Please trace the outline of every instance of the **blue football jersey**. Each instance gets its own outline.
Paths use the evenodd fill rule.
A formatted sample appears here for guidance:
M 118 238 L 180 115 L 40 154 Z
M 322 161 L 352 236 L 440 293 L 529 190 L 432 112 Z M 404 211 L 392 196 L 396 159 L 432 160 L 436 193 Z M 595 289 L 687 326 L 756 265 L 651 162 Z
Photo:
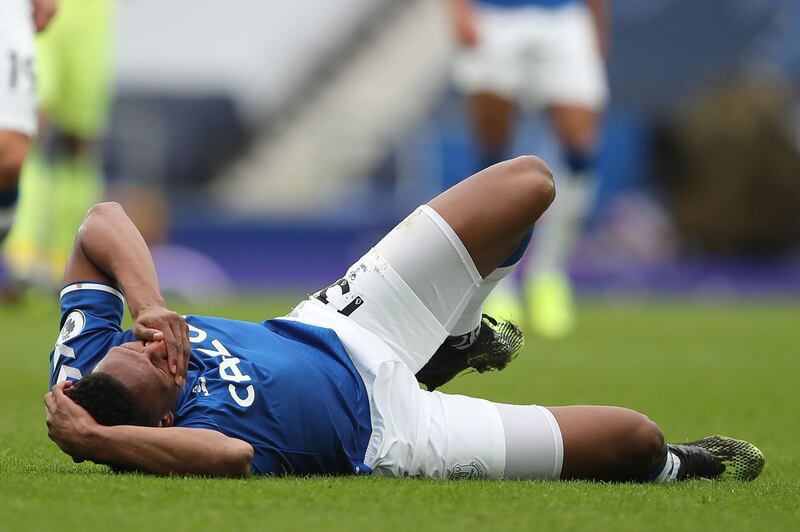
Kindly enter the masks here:
M 332 330 L 280 319 L 258 323 L 199 316 L 186 316 L 192 350 L 187 378 L 174 412 L 176 426 L 212 429 L 248 442 L 254 447 L 253 472 L 259 474 L 338 474 L 371 472 L 363 462 L 371 431 L 368 397 L 363 383 L 339 339 Z M 61 300 L 61 330 L 51 357 L 51 385 L 66 379 L 77 380 L 91 371 L 112 346 L 135 339 L 130 331 L 123 331 L 120 326 L 124 310 L 124 299 L 116 289 L 97 283 L 75 283 L 63 289 Z
M 563 7 L 563 6 L 581 1 L 583 0 L 478 0 L 479 5 L 480 4 L 497 7 L 508 8 L 528 7 L 529 6 L 551 8 Z

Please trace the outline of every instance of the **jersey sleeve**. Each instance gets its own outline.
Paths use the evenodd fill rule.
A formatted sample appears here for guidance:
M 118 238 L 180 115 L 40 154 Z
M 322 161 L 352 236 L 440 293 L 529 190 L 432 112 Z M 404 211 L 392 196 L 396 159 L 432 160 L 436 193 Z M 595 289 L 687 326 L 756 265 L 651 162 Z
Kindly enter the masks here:
M 77 381 L 92 370 L 95 365 L 103 358 L 110 348 L 123 342 L 121 323 L 124 313 L 124 297 L 119 291 L 109 285 L 93 282 L 78 282 L 66 286 L 61 293 L 61 328 L 50 357 L 50 385 L 67 380 Z

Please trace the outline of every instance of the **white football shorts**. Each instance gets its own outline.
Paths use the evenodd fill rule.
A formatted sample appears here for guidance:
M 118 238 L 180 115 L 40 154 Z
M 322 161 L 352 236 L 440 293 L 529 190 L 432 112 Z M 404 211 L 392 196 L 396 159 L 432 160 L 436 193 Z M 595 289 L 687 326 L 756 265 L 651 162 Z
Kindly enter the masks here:
M 560 8 L 548 8 L 533 6 L 510 8 L 480 6 L 476 8 L 479 41 L 475 47 L 459 49 L 454 66 L 454 82 L 459 89 L 468 94 L 486 92 L 504 96 L 525 106 L 539 108 L 556 104 L 578 106 L 598 110 L 604 107 L 608 99 L 608 89 L 604 63 L 597 46 L 595 30 L 587 7 L 581 2 L 575 2 Z
M 34 64 L 35 51 L 34 38 L 34 29 L 30 0 L 0 0 L 0 130 L 20 132 L 29 136 L 34 134 L 36 127 L 36 88 Z
M 402 222 L 346 272 L 345 277 L 298 305 L 287 318 L 331 329 L 337 333 L 363 380 L 370 400 L 372 434 L 364 461 L 376 474 L 391 476 L 421 476 L 439 479 L 470 478 L 559 478 L 563 458 L 563 446 L 559 426 L 549 409 L 531 405 L 500 405 L 481 399 L 421 390 L 415 376 L 442 343 L 483 280 L 463 244 L 450 226 L 430 207 L 423 205 Z

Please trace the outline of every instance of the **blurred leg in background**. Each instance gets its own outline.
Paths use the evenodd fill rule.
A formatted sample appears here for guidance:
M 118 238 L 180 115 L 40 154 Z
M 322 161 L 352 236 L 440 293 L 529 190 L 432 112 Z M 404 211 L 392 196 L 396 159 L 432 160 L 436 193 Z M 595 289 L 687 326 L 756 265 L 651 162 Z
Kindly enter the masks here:
M 522 287 L 510 277 L 500 283 L 487 302 L 487 312 L 493 315 L 520 321 L 524 319 L 542 336 L 561 337 L 575 326 L 572 292 L 567 272 L 568 260 L 582 229 L 583 221 L 592 207 L 596 182 L 594 178 L 600 114 L 608 97 L 602 54 L 605 47 L 605 9 L 602 0 L 581 0 L 509 2 L 502 0 L 452 0 L 456 28 L 462 47 L 455 69 L 456 84 L 467 94 L 480 163 L 483 168 L 505 158 L 514 140 L 514 122 L 518 108 L 545 109 L 561 148 L 562 160 L 556 171 L 557 199 L 535 230 L 531 258 L 524 269 Z
M 19 195 L 19 182 L 21 170 L 30 145 L 30 138 L 36 130 L 36 104 L 34 62 L 34 26 L 32 5 L 29 0 L 0 0 L 0 247 L 2 247 L 15 219 Z M 0 284 L 4 297 L 11 294 L 12 286 L 4 272 L 0 272 Z
M 14 274 L 20 281 L 47 289 L 54 287 L 62 274 L 75 231 L 89 207 L 103 198 L 103 187 L 98 141 L 104 133 L 108 113 L 113 4 L 111 0 L 61 0 L 59 12 L 37 41 L 40 108 L 40 138 L 31 151 L 23 171 L 18 219 L 7 246 L 6 253 Z

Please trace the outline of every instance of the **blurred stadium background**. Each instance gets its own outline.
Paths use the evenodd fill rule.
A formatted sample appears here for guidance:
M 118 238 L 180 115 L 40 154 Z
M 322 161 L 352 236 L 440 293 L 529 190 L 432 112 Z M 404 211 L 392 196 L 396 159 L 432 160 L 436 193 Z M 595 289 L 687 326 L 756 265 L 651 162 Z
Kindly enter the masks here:
M 450 86 L 451 28 L 442 2 L 434 0 L 359 0 L 287 2 L 240 0 L 235 9 L 221 9 L 214 0 L 197 0 L 190 5 L 141 0 L 119 3 L 116 63 L 116 93 L 104 152 L 109 191 L 143 218 L 169 216 L 166 238 L 153 223 L 150 237 L 172 244 L 156 253 L 164 288 L 194 296 L 231 287 L 292 291 L 313 289 L 331 280 L 412 207 L 469 174 L 474 166 L 472 144 L 462 99 Z M 797 98 L 800 79 L 800 5 L 793 1 L 616 0 L 610 3 L 613 25 L 609 72 L 612 100 L 604 121 L 599 169 L 601 192 L 572 268 L 579 290 L 603 293 L 685 292 L 728 297 L 749 293 L 800 294 L 800 153 L 800 115 Z M 553 139 L 544 120 L 529 116 L 522 125 L 515 153 L 538 153 L 558 170 Z M 192 280 L 183 273 L 186 260 L 197 263 Z
M 510 402 L 625 404 L 649 413 L 674 442 L 717 431 L 754 440 L 768 456 L 764 477 L 749 486 L 689 482 L 677 487 L 575 483 L 433 483 L 359 478 L 223 481 L 109 475 L 104 467 L 70 463 L 46 437 L 41 400 L 46 391 L 47 357 L 58 329 L 55 296 L 46 305 L 0 306 L 0 331 L 11 372 L 0 394 L 0 530 L 42 530 L 71 525 L 136 529 L 169 523 L 177 530 L 242 527 L 298 530 L 355 528 L 392 530 L 457 528 L 607 530 L 789 530 L 798 522 L 797 304 L 800 288 L 800 6 L 797 0 L 611 0 L 610 106 L 605 114 L 599 164 L 600 192 L 570 269 L 580 294 L 595 299 L 581 304 L 577 333 L 557 343 L 530 337 L 525 353 L 507 372 L 460 377 L 445 390 Z M 113 58 L 114 88 L 109 128 L 101 145 L 107 198 L 122 202 L 150 243 L 168 301 L 177 311 L 256 320 L 288 311 L 299 295 L 327 285 L 412 208 L 470 174 L 476 163 L 464 101 L 450 83 L 455 43 L 442 0 L 236 0 L 120 0 L 116 5 Z M 560 173 L 558 148 L 545 120 L 529 115 L 521 125 L 514 153 L 538 153 Z M 615 306 L 606 302 L 632 296 L 635 301 Z M 54 521 L 53 501 L 62 501 L 60 517 Z
M 450 84 L 450 67 L 454 44 L 443 2 L 432 0 L 307 0 L 289 3 L 272 0 L 239 0 L 231 10 L 214 1 L 173 2 L 119 1 L 116 17 L 114 94 L 110 126 L 102 147 L 108 197 L 124 202 L 152 243 L 165 290 L 193 298 L 238 288 L 305 292 L 328 282 L 413 207 L 472 172 L 475 158 L 463 101 Z M 580 291 L 599 294 L 677 292 L 714 296 L 800 294 L 800 115 L 797 96 L 800 79 L 800 4 L 791 0 L 652 0 L 617 0 L 610 2 L 613 31 L 608 68 L 612 99 L 604 120 L 599 166 L 600 194 L 571 269 Z M 527 117 L 513 152 L 539 154 L 558 171 L 559 159 L 545 120 Z

